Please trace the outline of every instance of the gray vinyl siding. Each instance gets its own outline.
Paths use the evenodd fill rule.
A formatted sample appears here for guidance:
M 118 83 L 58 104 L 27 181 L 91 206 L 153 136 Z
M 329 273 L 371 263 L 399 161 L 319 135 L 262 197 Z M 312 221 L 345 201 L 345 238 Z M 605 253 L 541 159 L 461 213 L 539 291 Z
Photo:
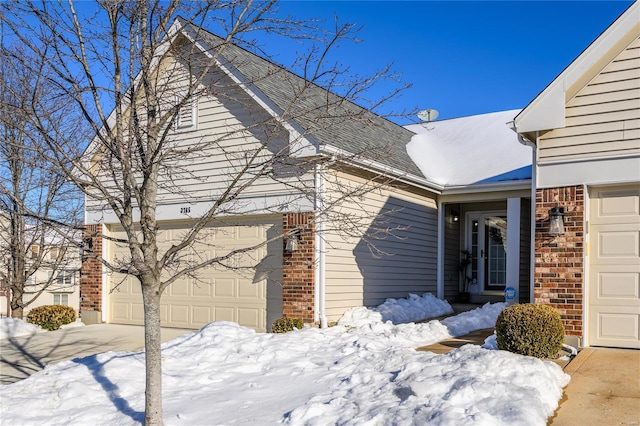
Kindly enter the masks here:
M 345 310 L 357 306 L 375 306 L 390 298 L 403 298 L 411 294 L 436 293 L 437 221 L 437 206 L 434 199 L 424 195 L 418 195 L 400 188 L 387 187 L 377 188 L 357 199 L 352 200 L 340 207 L 341 215 L 350 216 L 354 221 L 347 225 L 339 217 L 333 217 L 327 225 L 326 274 L 326 297 L 327 315 L 330 320 L 337 320 Z M 383 218 L 379 226 L 392 228 L 398 224 L 403 228 L 390 235 L 368 239 L 375 248 L 371 250 L 364 238 L 355 237 L 355 233 L 370 234 L 377 226 L 375 217 L 380 220 L 379 213 L 391 211 L 390 215 Z M 344 188 L 365 182 L 359 178 L 341 173 L 336 180 L 328 184 L 327 200 L 338 197 L 340 193 L 336 188 Z M 344 229 L 351 226 L 358 221 L 358 229 Z M 377 249 L 384 253 L 373 254 Z
M 625 49 L 572 98 L 566 104 L 565 113 L 566 119 L 564 128 L 553 130 L 541 136 L 539 144 L 539 164 L 560 160 L 572 160 L 633 155 L 640 154 L 640 39 L 636 39 Z
M 461 243 L 461 228 L 464 221 L 463 216 L 460 216 L 460 220 L 456 222 L 448 219 L 446 214 L 444 229 L 445 233 L 444 240 L 444 299 L 450 302 L 455 302 L 458 297 L 459 290 L 461 285 L 461 275 L 459 269 L 460 259 L 462 247 Z M 461 211 L 461 205 L 447 205 L 447 210 L 457 210 L 460 215 Z
M 531 199 L 521 199 L 520 240 L 520 257 L 519 280 L 519 303 L 530 303 L 530 266 L 531 244 L 531 231 L 530 227 L 531 207 Z

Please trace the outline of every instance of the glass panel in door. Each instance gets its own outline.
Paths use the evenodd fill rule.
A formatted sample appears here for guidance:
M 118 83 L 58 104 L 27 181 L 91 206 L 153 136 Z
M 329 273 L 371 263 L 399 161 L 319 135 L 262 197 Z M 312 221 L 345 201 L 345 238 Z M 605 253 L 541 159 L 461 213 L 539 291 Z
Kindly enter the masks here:
M 472 259 L 470 275 L 473 283 L 478 285 L 480 291 L 503 291 L 506 283 L 507 231 L 506 213 L 474 213 L 470 215 L 467 230 L 467 248 L 471 253 Z
M 484 216 L 484 250 L 485 254 L 484 263 L 484 288 L 487 290 L 504 290 L 506 284 L 507 238 L 507 224 L 506 217 L 502 216 Z

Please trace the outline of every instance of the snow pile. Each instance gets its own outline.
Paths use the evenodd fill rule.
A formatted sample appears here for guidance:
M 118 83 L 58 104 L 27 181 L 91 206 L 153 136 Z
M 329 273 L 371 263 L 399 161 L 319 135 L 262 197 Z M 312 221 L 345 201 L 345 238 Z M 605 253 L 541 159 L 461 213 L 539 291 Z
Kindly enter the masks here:
M 367 324 L 390 321 L 394 324 L 410 323 L 453 313 L 453 309 L 447 301 L 439 299 L 429 292 L 421 296 L 410 294 L 408 299 L 388 299 L 382 304 L 375 308 L 358 307 L 348 310 L 339 321 L 340 325 L 356 327 L 360 327 Z
M 68 324 L 64 324 L 60 326 L 60 329 L 67 329 L 71 328 L 84 327 L 85 325 L 81 320 L 80 318 L 77 318 L 76 321 L 72 322 Z
M 463 312 L 455 316 L 446 318 L 442 320 L 442 324 L 446 326 L 452 336 L 460 336 L 464 334 L 468 334 L 469 330 L 477 330 L 495 327 L 496 320 L 501 311 L 508 305 L 505 303 L 487 303 L 481 307 L 471 311 Z
M 4 339 L 23 336 L 30 336 L 37 333 L 45 332 L 46 330 L 37 325 L 29 323 L 21 319 L 5 317 L 1 317 L 0 320 L 0 339 Z
M 233 323 L 217 322 L 163 345 L 164 418 L 167 425 L 219 424 L 276 424 L 284 422 L 294 425 L 358 424 L 513 424 L 544 425 L 555 409 L 569 377 L 554 363 L 468 345 L 444 355 L 415 351 L 415 347 L 437 342 L 450 335 L 449 328 L 463 334 L 495 321 L 496 306 L 486 305 L 480 309 L 449 319 L 447 326 L 436 320 L 419 324 L 368 323 L 358 328 L 337 326 L 326 329 L 309 328 L 284 334 L 261 334 Z M 144 353 L 118 353 L 108 352 L 53 365 L 23 381 L 0 387 L 0 401 L 3 423 L 61 425 L 108 424 L 129 425 L 143 422 L 144 394 Z

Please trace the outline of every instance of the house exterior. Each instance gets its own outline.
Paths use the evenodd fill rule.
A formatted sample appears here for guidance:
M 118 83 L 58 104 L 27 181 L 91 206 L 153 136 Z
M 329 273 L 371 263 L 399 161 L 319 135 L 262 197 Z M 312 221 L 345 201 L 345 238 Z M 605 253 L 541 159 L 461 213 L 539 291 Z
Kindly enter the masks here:
M 535 162 L 535 232 L 534 243 L 535 253 L 533 299 L 536 303 L 550 304 L 561 312 L 567 334 L 575 336 L 586 346 L 605 346 L 640 349 L 640 3 L 635 2 L 522 111 L 515 117 L 514 128 L 521 136 L 522 142 L 532 145 Z M 562 208 L 564 215 L 564 232 L 550 233 L 550 212 L 551 208 Z
M 77 313 L 80 305 L 80 288 L 79 283 L 81 262 L 77 243 L 71 242 L 50 230 L 45 233 L 44 239 L 34 232 L 28 232 L 27 237 L 31 243 L 27 248 L 25 263 L 28 276 L 25 283 L 23 301 L 28 304 L 23 310 L 23 315 L 26 316 L 30 310 L 36 307 L 46 305 L 65 305 L 73 308 Z M 10 304 L 12 293 L 7 276 L 9 265 L 8 261 L 0 271 L 0 316 L 11 316 L 11 308 Z M 9 238 L 6 232 L 1 232 L 0 241 L 4 241 L 5 247 L 9 247 Z M 6 231 L 8 227 L 2 227 Z
M 174 24 L 175 42 L 200 49 L 196 53 L 217 63 L 210 73 L 210 81 L 215 81 L 216 93 L 204 90 L 189 110 L 181 112 L 174 134 L 176 143 L 210 139 L 220 141 L 224 149 L 195 157 L 183 156 L 179 165 L 190 172 L 170 176 L 173 185 L 180 190 L 160 192 L 157 213 L 162 250 L 168 247 L 180 237 L 226 185 L 234 161 L 231 154 L 264 143 L 263 133 L 253 130 L 261 117 L 277 117 L 279 125 L 270 135 L 273 144 L 294 145 L 291 157 L 297 160 L 322 157 L 332 160 L 312 167 L 291 169 L 287 164 L 275 169 L 272 177 L 262 177 L 246 189 L 227 210 L 227 214 L 210 223 L 202 233 L 202 240 L 193 248 L 193 255 L 207 256 L 267 242 L 265 246 L 236 261 L 235 268 L 210 268 L 196 278 L 186 276 L 169 286 L 161 298 L 161 319 L 164 327 L 197 328 L 216 320 L 234 321 L 262 332 L 270 329 L 271 322 L 284 315 L 322 324 L 339 319 L 345 310 L 355 306 L 376 305 L 391 297 L 405 297 L 410 293 L 437 292 L 437 189 L 426 180 L 404 149 L 413 133 L 333 94 L 260 57 L 233 45 L 216 52 L 220 39 L 179 19 Z M 128 324 L 144 323 L 140 285 L 131 277 L 109 271 L 93 256 L 83 257 L 80 310 L 83 321 Z M 85 216 L 87 248 L 112 263 L 130 256 L 128 248 L 116 241 L 124 232 L 113 212 L 88 196 Z M 328 117 L 306 114 L 328 98 L 340 113 Z M 277 237 L 295 230 L 295 244 Z M 359 195 L 340 202 L 346 188 Z M 229 129 L 247 129 L 226 138 Z M 257 267 L 242 269 L 256 262 Z
M 23 310 L 25 316 L 30 310 L 39 306 L 50 305 L 63 305 L 72 307 L 77 313 L 80 305 L 80 289 L 79 285 L 80 269 L 80 258 L 77 246 L 57 245 L 45 247 L 48 260 L 43 267 L 39 268 L 27 281 L 25 288 L 24 300 L 28 301 L 34 298 L 39 291 L 44 290 L 38 297 Z M 58 264 L 53 268 L 45 265 L 49 262 Z M 65 261 L 59 262 L 58 256 L 64 257 Z M 34 246 L 31 250 L 39 250 L 41 247 Z

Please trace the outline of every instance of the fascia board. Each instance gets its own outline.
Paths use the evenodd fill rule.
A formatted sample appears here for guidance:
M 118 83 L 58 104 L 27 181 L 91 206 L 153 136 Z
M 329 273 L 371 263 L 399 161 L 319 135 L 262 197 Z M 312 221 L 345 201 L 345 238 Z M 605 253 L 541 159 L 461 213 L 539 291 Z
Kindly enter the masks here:
M 363 159 L 352 159 L 344 163 L 368 171 L 385 175 L 390 177 L 398 181 L 425 189 L 439 195 L 444 187 L 441 185 L 431 181 L 385 165 L 375 161 L 362 158 Z M 320 148 L 320 153 L 329 156 L 335 156 L 348 157 L 353 156 L 353 154 L 338 148 L 328 145 L 322 145 Z
M 465 194 L 477 194 L 495 192 L 502 192 L 526 190 L 531 191 L 532 179 L 525 179 L 527 180 L 522 180 L 510 182 L 504 182 L 483 184 L 460 186 L 456 186 L 446 187 L 442 192 L 442 196 Z
M 319 154 L 318 146 L 320 145 L 310 136 L 304 136 L 305 130 L 299 125 L 291 120 L 283 118 L 282 110 L 254 84 L 248 79 L 221 54 L 216 57 L 211 54 L 204 41 L 197 37 L 197 34 L 190 27 L 181 29 L 182 33 L 203 52 L 206 56 L 215 61 L 216 66 L 226 74 L 237 84 L 255 101 L 273 117 L 285 127 L 289 133 L 289 140 L 292 145 L 291 152 L 297 157 L 303 157 Z
M 638 25 L 640 13 L 640 2 L 636 1 L 572 62 L 519 114 L 514 118 L 518 133 L 529 133 L 565 127 L 565 105 L 567 101 L 566 96 L 567 91 L 605 55 L 614 47 L 617 42 L 623 38 Z

